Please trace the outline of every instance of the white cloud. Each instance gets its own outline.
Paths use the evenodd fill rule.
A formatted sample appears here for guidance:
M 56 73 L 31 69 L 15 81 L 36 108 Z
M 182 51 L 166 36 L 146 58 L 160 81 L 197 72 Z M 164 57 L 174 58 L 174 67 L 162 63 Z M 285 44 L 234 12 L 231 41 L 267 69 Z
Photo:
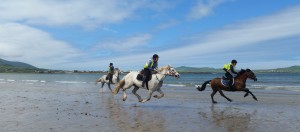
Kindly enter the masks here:
M 114 0 L 96 0 L 86 0 L 82 1 L 78 0 L 73 1 L 51 0 L 52 1 L 42 0 L 28 0 L 24 1 L 16 0 L 6 0 L 1 2 L 0 7 L 1 10 L 0 15 L 0 20 L 5 22 L 18 21 L 24 22 L 30 24 L 53 25 L 77 25 L 82 26 L 88 28 L 94 27 L 105 24 L 117 23 L 127 18 L 132 15 L 133 11 L 140 7 L 134 3 L 130 3 L 126 1 Z
M 118 51 L 122 51 L 127 52 L 125 51 L 130 51 L 136 48 L 141 47 L 148 44 L 148 42 L 151 38 L 151 35 L 149 34 L 138 34 L 138 35 L 127 38 L 122 40 L 123 39 L 113 39 L 102 42 L 100 42 L 100 44 L 96 46 L 96 49 L 107 50 Z
M 234 55 L 236 55 L 235 53 L 240 53 L 238 58 L 248 57 L 250 54 L 244 53 L 238 51 L 245 46 L 249 45 L 253 45 L 264 44 L 261 42 L 268 41 L 274 41 L 300 35 L 300 6 L 295 7 L 291 8 L 266 17 L 262 17 L 254 19 L 240 23 L 236 23 L 219 30 L 207 33 L 207 35 L 202 34 L 191 37 L 193 39 L 186 42 L 182 42 L 182 46 L 177 48 L 159 52 L 157 53 L 161 56 L 160 61 L 160 65 L 172 64 L 175 65 L 192 65 L 197 66 L 201 65 L 208 66 L 215 63 L 223 63 L 231 60 Z M 115 62 L 119 65 L 126 67 L 137 68 L 143 64 L 148 58 L 152 56 L 152 53 L 143 53 L 145 54 L 140 54 L 121 57 L 110 59 L 110 61 Z M 249 63 L 255 64 L 259 68 L 264 66 L 269 63 L 266 62 L 259 63 L 261 62 L 254 62 L 250 61 Z M 215 54 L 218 54 L 231 51 L 231 53 L 234 49 L 234 54 L 225 56 L 220 55 L 216 57 Z M 279 62 L 283 62 L 280 60 L 275 60 L 275 58 L 268 64 L 278 66 L 274 63 Z M 300 62 L 295 62 L 295 59 L 290 61 L 283 61 L 288 64 L 299 64 Z M 273 47 L 270 47 L 265 55 L 268 56 L 268 52 L 272 52 Z M 254 49 L 249 49 L 248 53 L 251 53 L 252 50 L 259 50 L 259 47 Z M 109 62 L 101 61 L 97 61 L 98 64 L 104 63 L 105 64 Z M 219 62 L 221 58 L 222 62 Z M 288 46 L 289 44 L 283 45 Z
M 198 3 L 193 7 L 191 9 L 188 15 L 187 16 L 188 19 L 201 19 L 211 14 L 212 13 L 213 13 L 214 8 L 215 8 L 219 5 L 229 0 L 207 0 L 205 4 L 205 1 L 203 0 L 198 0 Z
M 57 40 L 53 39 L 48 33 L 26 26 L 20 24 L 12 23 L 5 24 L 0 24 L 0 58 L 16 61 L 26 62 L 38 67 L 47 68 L 55 67 L 56 64 L 68 62 L 69 59 L 77 57 L 81 54 L 79 50 L 72 47 L 67 43 Z

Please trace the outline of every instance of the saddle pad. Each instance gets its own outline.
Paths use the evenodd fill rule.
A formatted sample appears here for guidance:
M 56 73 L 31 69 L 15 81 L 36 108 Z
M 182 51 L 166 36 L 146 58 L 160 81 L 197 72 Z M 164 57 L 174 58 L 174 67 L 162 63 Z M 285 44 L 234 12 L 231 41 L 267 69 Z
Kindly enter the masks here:
M 222 78 L 221 80 L 221 84 L 227 87 L 229 86 L 229 81 L 231 80 L 227 80 Z M 232 85 L 234 85 L 234 78 L 233 81 Z
M 142 81 L 143 81 L 143 75 L 142 74 L 138 74 L 136 78 L 137 80 Z

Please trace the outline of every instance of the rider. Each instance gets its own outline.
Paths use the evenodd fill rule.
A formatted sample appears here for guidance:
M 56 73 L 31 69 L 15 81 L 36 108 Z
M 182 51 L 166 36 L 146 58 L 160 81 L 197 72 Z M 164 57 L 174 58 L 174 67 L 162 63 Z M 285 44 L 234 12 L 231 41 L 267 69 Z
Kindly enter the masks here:
M 147 62 L 144 66 L 144 75 L 142 85 L 143 88 L 145 83 L 146 83 L 146 87 L 148 90 L 148 82 L 151 76 L 152 76 L 151 72 L 154 71 L 155 73 L 157 72 L 158 60 L 159 56 L 156 54 L 154 54 L 150 60 L 149 58 L 148 64 Z
M 109 80 L 109 84 L 112 83 L 113 83 L 112 80 L 114 72 L 114 68 L 113 63 L 110 63 L 108 69 L 108 75 L 107 76 Z
M 238 74 L 234 69 L 235 65 L 236 67 L 237 62 L 236 60 L 232 60 L 231 63 L 225 64 L 223 68 L 223 69 L 226 73 L 225 74 L 226 78 L 230 80 L 229 83 L 229 87 L 232 92 L 234 89 L 232 84 L 233 82 L 233 74 Z

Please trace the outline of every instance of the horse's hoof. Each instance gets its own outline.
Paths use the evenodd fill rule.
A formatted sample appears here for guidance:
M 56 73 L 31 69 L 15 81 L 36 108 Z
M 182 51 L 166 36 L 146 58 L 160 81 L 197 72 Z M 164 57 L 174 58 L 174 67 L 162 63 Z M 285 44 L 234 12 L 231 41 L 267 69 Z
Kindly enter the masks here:
M 232 102 L 232 100 L 230 99 L 227 101 Z
M 213 100 L 213 104 L 216 104 L 218 102 L 214 101 Z
M 254 100 L 258 101 L 257 98 L 254 98 Z
M 159 98 L 157 97 L 159 96 L 155 95 L 152 97 Z

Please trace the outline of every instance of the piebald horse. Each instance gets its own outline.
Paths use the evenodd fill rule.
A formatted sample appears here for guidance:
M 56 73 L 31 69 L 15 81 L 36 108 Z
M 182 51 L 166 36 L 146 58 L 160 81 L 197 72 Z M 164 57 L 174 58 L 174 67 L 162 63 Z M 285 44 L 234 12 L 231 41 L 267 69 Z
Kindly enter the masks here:
M 159 99 L 165 95 L 161 89 L 163 82 L 167 75 L 168 76 L 174 76 L 175 78 L 179 78 L 180 76 L 180 74 L 172 67 L 168 65 L 169 66 L 164 66 L 158 69 L 158 73 L 156 74 L 152 74 L 152 78 L 148 83 L 148 89 L 149 87 L 148 93 L 148 97 L 144 99 L 143 99 L 136 93 L 139 88 L 141 88 L 146 89 L 146 85 L 145 87 L 140 86 L 142 85 L 142 81 L 140 81 L 136 79 L 139 72 L 135 71 L 133 71 L 129 73 L 125 76 L 123 78 L 116 87 L 113 92 L 115 94 L 117 94 L 121 88 L 123 91 L 123 101 L 125 101 L 127 99 L 126 90 L 134 86 L 134 88 L 132 91 L 133 94 L 137 97 L 139 102 L 143 102 L 143 103 L 150 100 L 152 95 L 152 93 L 156 91 L 160 93 L 161 94 L 152 96 Z
M 103 75 L 103 76 L 96 80 L 95 84 L 101 83 L 102 84 L 101 88 L 103 88 L 104 84 L 106 83 L 108 86 L 111 92 L 113 92 L 110 86 L 109 80 L 106 80 L 107 75 Z M 113 77 L 112 80 L 113 84 L 117 84 L 119 82 L 120 78 L 119 77 L 121 73 L 121 70 L 119 68 L 115 68 L 114 71 Z
M 249 92 L 252 95 L 253 99 L 257 101 L 257 99 L 253 94 L 247 87 L 246 89 L 246 82 L 247 78 L 249 78 L 255 81 L 257 81 L 256 75 L 249 69 L 244 70 L 243 68 L 234 79 L 234 83 L 233 87 L 235 90 L 233 91 L 243 91 L 247 93 L 243 96 L 245 97 L 248 96 Z M 218 103 L 214 100 L 213 96 L 218 92 L 220 93 L 222 97 L 226 98 L 227 100 L 231 102 L 232 100 L 225 96 L 222 90 L 229 91 L 230 91 L 230 88 L 228 86 L 224 86 L 221 82 L 221 78 L 215 78 L 211 80 L 209 80 L 203 83 L 201 87 L 199 86 L 197 86 L 197 88 L 200 92 L 201 91 L 205 90 L 207 84 L 211 83 L 211 87 L 213 91 L 211 94 L 211 97 L 212 103 Z

